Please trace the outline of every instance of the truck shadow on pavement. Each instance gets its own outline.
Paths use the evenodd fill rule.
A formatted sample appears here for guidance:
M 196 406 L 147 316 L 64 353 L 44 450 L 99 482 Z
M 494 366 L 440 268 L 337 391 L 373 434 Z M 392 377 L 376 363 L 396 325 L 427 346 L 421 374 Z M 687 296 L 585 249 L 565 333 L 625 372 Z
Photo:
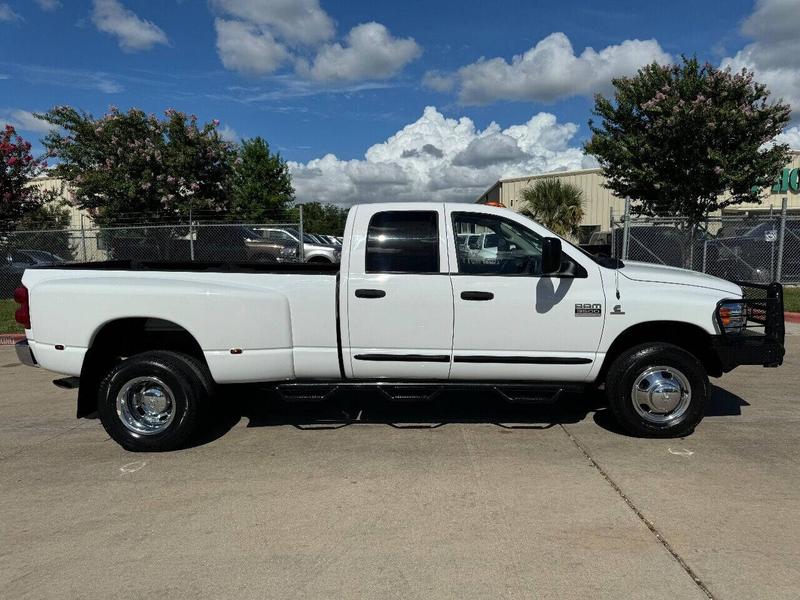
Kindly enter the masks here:
M 746 400 L 731 392 L 712 383 L 710 386 L 710 396 L 706 408 L 704 418 L 740 416 L 742 415 L 741 407 L 750 405 Z M 629 435 L 620 428 L 616 422 L 612 413 L 606 406 L 603 409 L 595 411 L 593 418 L 594 422 L 599 426 L 609 431 L 625 436 Z
M 614 433 L 626 435 L 617 425 L 601 391 L 592 391 L 581 394 L 564 394 L 556 402 L 543 404 L 511 403 L 487 392 L 444 392 L 434 400 L 421 402 L 389 401 L 379 392 L 366 389 L 341 392 L 328 400 L 316 402 L 286 402 L 271 390 L 249 386 L 225 386 L 218 399 L 221 414 L 212 427 L 190 445 L 195 446 L 207 444 L 223 436 L 244 418 L 248 427 L 266 427 L 289 426 L 302 430 L 332 430 L 364 424 L 378 424 L 397 429 L 437 429 L 453 424 L 488 424 L 503 429 L 545 430 L 559 425 L 580 423 L 591 415 L 597 425 Z M 723 388 L 712 385 L 712 392 L 705 417 L 741 416 L 741 407 L 749 405 L 745 400 Z

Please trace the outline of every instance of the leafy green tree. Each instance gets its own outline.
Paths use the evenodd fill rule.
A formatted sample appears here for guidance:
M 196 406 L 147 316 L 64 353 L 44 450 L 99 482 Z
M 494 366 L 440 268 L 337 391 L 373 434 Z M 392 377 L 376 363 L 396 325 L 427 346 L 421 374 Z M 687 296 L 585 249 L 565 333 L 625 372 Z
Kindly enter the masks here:
M 304 230 L 305 232 L 339 236 L 343 234 L 349 208 L 343 208 L 333 204 L 324 204 L 317 202 L 303 203 L 303 210 Z M 293 221 L 299 221 L 299 211 L 296 206 L 289 212 L 289 219 Z
M 294 192 L 287 164 L 280 155 L 272 153 L 267 142 L 261 136 L 248 140 L 244 140 L 238 149 L 237 156 L 233 170 L 232 193 L 229 214 L 231 218 L 260 222 L 284 218 L 286 210 L 294 199 Z
M 769 91 L 746 70 L 734 73 L 684 57 L 681 63 L 672 65 L 652 64 L 644 67 L 633 77 L 612 80 L 615 89 L 613 101 L 600 95 L 595 96 L 594 114 L 602 120 L 599 126 L 589 121 L 592 136 L 584 148 L 599 160 L 610 189 L 620 197 L 630 197 L 634 202 L 632 208 L 637 213 L 687 217 L 692 224 L 700 222 L 711 212 L 743 202 L 759 202 L 763 188 L 770 186 L 788 159 L 788 146 L 770 143 L 789 121 L 790 107 L 782 101 L 769 102 Z
M 231 174 L 235 150 L 233 145 L 221 138 L 217 129 L 218 121 L 199 126 L 196 116 L 168 109 L 163 120 L 134 108 L 124 113 L 113 106 L 101 119 L 67 106 L 60 106 L 36 116 L 56 126 L 43 140 L 50 155 L 59 161 L 53 173 L 71 183 L 75 205 L 88 211 L 98 224 L 111 225 L 130 222 L 132 215 L 139 221 L 185 220 L 191 208 L 197 211 L 211 211 L 222 216 L 229 212 Z
M 577 237 L 579 230 L 579 226 L 584 214 L 582 206 L 582 191 L 577 186 L 554 177 L 548 177 L 537 181 L 522 191 L 522 199 L 524 204 L 520 212 L 530 217 L 560 236 L 569 237 Z

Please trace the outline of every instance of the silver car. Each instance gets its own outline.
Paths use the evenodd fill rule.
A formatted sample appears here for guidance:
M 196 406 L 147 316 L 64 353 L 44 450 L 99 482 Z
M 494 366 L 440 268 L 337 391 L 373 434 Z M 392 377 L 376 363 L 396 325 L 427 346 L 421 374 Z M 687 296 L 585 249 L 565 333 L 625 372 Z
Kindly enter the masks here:
M 331 244 L 324 244 L 316 240 L 310 234 L 304 234 L 303 239 L 304 261 L 309 263 L 314 262 L 321 262 L 336 263 L 340 262 L 341 257 L 341 253 L 340 249 Z M 254 229 L 266 239 L 286 244 L 292 244 L 299 247 L 299 233 L 296 229 L 284 227 L 259 227 Z

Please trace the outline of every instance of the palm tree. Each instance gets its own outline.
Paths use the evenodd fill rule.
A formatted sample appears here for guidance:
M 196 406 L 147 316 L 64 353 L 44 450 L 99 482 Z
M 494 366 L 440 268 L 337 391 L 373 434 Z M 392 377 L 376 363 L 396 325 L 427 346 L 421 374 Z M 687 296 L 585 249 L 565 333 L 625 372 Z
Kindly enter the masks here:
M 531 186 L 524 189 L 522 193 L 523 206 L 519 212 L 535 220 L 558 235 L 566 237 L 570 236 L 577 237 L 579 230 L 579 226 L 584 214 L 581 201 L 582 197 L 582 190 L 571 183 L 566 183 L 555 177 L 550 177 L 538 180 Z

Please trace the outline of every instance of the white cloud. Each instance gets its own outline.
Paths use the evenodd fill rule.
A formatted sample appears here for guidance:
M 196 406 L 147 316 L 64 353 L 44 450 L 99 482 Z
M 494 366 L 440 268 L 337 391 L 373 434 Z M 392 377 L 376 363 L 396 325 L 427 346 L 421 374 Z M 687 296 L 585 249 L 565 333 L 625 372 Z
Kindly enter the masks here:
M 62 6 L 61 0 L 35 0 L 42 10 L 49 11 L 54 11 Z
M 236 142 L 240 139 L 240 135 L 229 125 L 225 124 L 217 129 L 219 136 L 225 141 L 232 142 Z
M 271 73 L 278 69 L 287 58 L 288 54 L 284 46 L 277 42 L 270 32 L 253 25 L 239 21 L 232 21 L 217 19 L 215 25 L 217 36 L 217 49 L 219 57 L 226 68 L 249 76 L 259 76 Z
M 422 50 L 412 38 L 394 38 L 384 25 L 374 22 L 370 22 L 357 25 L 351 29 L 347 36 L 345 45 L 337 43 L 324 45 L 320 48 L 312 65 L 300 67 L 300 73 L 318 81 L 331 82 L 390 78 L 410 62 L 420 56 Z
M 13 126 L 19 131 L 23 131 L 44 134 L 48 133 L 53 127 L 50 123 L 35 117 L 33 113 L 22 109 L 12 109 L 0 109 L 0 120 Z
M 634 74 L 643 65 L 654 62 L 667 63 L 671 61 L 671 56 L 663 50 L 656 40 L 625 40 L 621 44 L 608 46 L 599 51 L 586 47 L 580 55 L 576 55 L 569 39 L 564 33 L 558 32 L 549 35 L 523 54 L 514 56 L 509 64 L 504 58 L 483 58 L 458 70 L 454 76 L 459 84 L 459 100 L 465 104 L 486 104 L 499 100 L 538 101 L 549 102 L 565 97 L 590 94 L 609 89 L 612 78 Z
M 424 74 L 422 82 L 424 86 L 438 92 L 449 92 L 455 87 L 456 81 L 455 77 L 451 74 L 444 74 L 435 70 L 428 71 Z
M 210 0 L 210 4 L 216 15 L 217 48 L 221 61 L 226 68 L 248 76 L 261 76 L 273 73 L 287 63 L 291 63 L 300 77 L 314 82 L 335 83 L 385 79 L 391 77 L 421 54 L 421 49 L 412 38 L 395 38 L 384 25 L 375 22 L 363 23 L 353 27 L 342 42 L 329 41 L 337 34 L 334 21 L 321 7 L 318 0 Z
M 20 79 L 32 84 L 91 90 L 98 90 L 104 93 L 112 94 L 121 92 L 126 88 L 116 79 L 120 76 L 100 71 L 93 71 L 81 69 L 70 69 L 62 67 L 48 67 L 32 64 L 16 64 L 13 74 L 14 79 Z M 129 79 L 134 83 L 142 84 L 143 80 L 139 78 L 135 79 Z
M 120 48 L 126 52 L 133 52 L 147 50 L 158 44 L 169 44 L 168 39 L 163 30 L 150 21 L 142 19 L 133 12 L 125 7 L 117 0 L 94 0 L 94 7 L 92 15 L 92 21 L 99 30 L 117 37 Z
M 318 0 L 211 0 L 211 4 L 219 13 L 265 28 L 274 28 L 278 36 L 289 41 L 307 44 L 314 44 L 328 40 L 334 35 L 335 27 L 333 21 L 320 6 Z
M 776 137 L 775 142 L 788 144 L 791 149 L 800 150 L 800 127 L 794 126 L 787 129 Z
M 7 3 L 0 3 L 0 22 L 14 22 L 22 19 L 20 15 L 15 12 Z
M 774 97 L 781 97 L 795 109 L 794 118 L 800 117 L 800 66 L 794 58 L 800 54 L 800 38 L 797 34 L 800 29 L 800 11 L 796 0 L 758 0 L 754 11 L 743 23 L 741 30 L 743 34 L 751 38 L 753 42 L 747 45 L 734 56 L 723 58 L 721 66 L 737 71 L 746 68 L 754 72 L 756 80 L 767 85 Z
M 592 159 L 585 156 L 580 148 L 570 145 L 578 129 L 574 123 L 558 123 L 554 115 L 540 112 L 525 123 L 503 129 L 494 122 L 481 132 L 469 118 L 447 119 L 434 107 L 428 106 L 418 120 L 406 126 L 386 140 L 369 148 L 363 159 L 341 160 L 332 153 L 305 163 L 289 162 L 298 200 L 330 202 L 347 205 L 357 202 L 445 200 L 452 201 L 472 201 L 498 178 L 594 166 Z

